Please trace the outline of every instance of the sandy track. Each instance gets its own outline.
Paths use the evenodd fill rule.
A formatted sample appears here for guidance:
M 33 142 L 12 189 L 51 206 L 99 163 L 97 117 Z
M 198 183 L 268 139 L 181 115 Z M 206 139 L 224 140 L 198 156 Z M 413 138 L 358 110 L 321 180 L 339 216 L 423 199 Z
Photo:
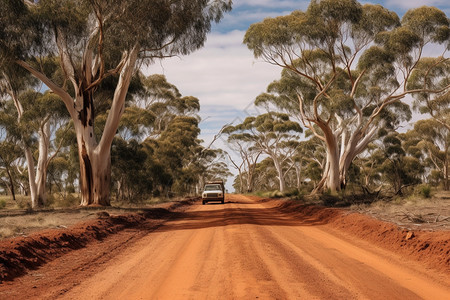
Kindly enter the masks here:
M 325 225 L 315 224 L 306 220 L 296 220 L 271 208 L 241 196 L 229 195 L 226 205 L 195 205 L 180 217 L 166 223 L 161 227 L 127 248 L 98 272 L 59 296 L 65 299 L 279 299 L 450 299 L 450 282 L 438 282 L 417 264 L 406 262 L 392 254 L 371 246 L 365 242 L 338 235 Z

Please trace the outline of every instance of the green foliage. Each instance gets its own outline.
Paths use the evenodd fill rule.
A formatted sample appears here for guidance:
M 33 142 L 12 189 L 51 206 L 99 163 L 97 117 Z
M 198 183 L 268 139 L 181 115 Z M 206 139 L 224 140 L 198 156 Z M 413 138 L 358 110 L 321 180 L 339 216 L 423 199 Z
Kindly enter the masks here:
M 7 204 L 6 200 L 2 199 L 0 201 L 0 209 L 4 209 L 5 208 Z
M 1 51 L 13 55 L 22 55 L 31 54 L 37 49 L 40 54 L 49 54 L 56 50 L 51 38 L 58 28 L 58 34 L 62 34 L 69 43 L 70 48 L 74 50 L 82 50 L 85 37 L 93 33 L 92 21 L 96 16 L 102 23 L 103 32 L 101 38 L 98 32 L 93 42 L 99 43 L 110 67 L 121 58 L 121 52 L 137 42 L 145 49 L 161 49 L 159 54 L 168 53 L 177 54 L 187 54 L 203 46 L 206 33 L 210 31 L 211 22 L 217 22 L 222 18 L 223 13 L 231 9 L 231 1 L 225 0 L 211 2 L 205 1 L 178 0 L 174 1 L 121 1 L 117 0 L 109 1 L 66 0 L 68 1 L 42 0 L 26 6 L 22 0 L 6 0 L 1 7 L 0 29 Z M 161 47 L 173 38 L 173 42 L 170 46 Z M 148 57 L 148 53 L 142 54 Z
M 445 166 L 449 164 L 450 157 L 449 156 L 450 130 L 438 121 L 433 118 L 432 119 L 420 120 L 414 125 L 414 129 L 407 132 L 404 136 L 411 141 L 407 144 L 409 153 L 422 160 L 422 164 L 432 170 L 429 177 L 429 181 L 437 183 L 441 182 L 445 190 L 449 190 L 449 182 L 448 173 L 445 172 Z
M 395 29 L 389 34 L 389 38 L 386 43 L 387 50 L 399 56 L 404 56 L 409 54 L 413 49 L 418 47 L 421 41 L 420 36 L 412 29 L 404 27 L 400 27 Z
M 428 39 L 433 42 L 440 43 L 444 42 L 448 42 L 450 36 L 449 21 L 445 13 L 434 7 L 422 6 L 422 7 L 410 10 L 406 12 L 402 19 L 402 25 L 409 28 L 413 31 L 417 33 L 420 37 L 426 41 Z
M 365 51 L 362 55 L 358 62 L 358 69 L 363 70 L 367 69 L 371 69 L 381 64 L 390 63 L 394 62 L 394 57 L 392 53 L 383 48 L 379 46 L 372 46 L 372 47 Z
M 355 157 L 363 152 L 369 143 L 378 136 L 385 137 L 388 131 L 395 130 L 402 122 L 409 121 L 412 115 L 409 105 L 400 101 L 410 93 L 422 101 L 421 110 L 429 112 L 448 128 L 448 59 L 441 57 L 432 60 L 422 57 L 426 46 L 440 44 L 448 48 L 449 23 L 445 13 L 435 8 L 425 7 L 409 10 L 401 21 L 396 14 L 378 5 L 364 5 L 352 0 L 333 0 L 318 1 L 312 0 L 306 12 L 296 11 L 287 16 L 270 18 L 250 26 L 243 41 L 256 57 L 283 68 L 281 79 L 270 84 L 266 92 L 257 97 L 255 104 L 269 109 L 274 107 L 280 111 L 297 116 L 306 127 L 325 143 L 329 168 L 322 173 L 324 189 L 331 185 L 334 191 L 345 185 L 348 169 Z M 388 156 L 405 156 L 400 145 L 395 143 L 386 148 Z M 405 158 L 405 165 L 415 165 L 409 158 Z M 385 142 L 390 143 L 389 137 Z
M 431 198 L 431 190 L 432 192 L 431 186 L 430 186 L 426 184 L 421 184 L 415 188 L 415 193 L 425 198 Z
M 147 157 L 147 153 L 143 150 L 143 146 L 138 143 L 134 140 L 127 142 L 119 138 L 116 138 L 113 144 L 111 152 L 112 168 L 112 176 L 114 181 L 120 182 L 120 188 L 119 193 L 123 193 L 117 197 L 125 197 L 131 201 L 139 201 L 146 197 L 146 195 L 150 194 L 153 188 L 151 175 L 146 168 L 145 164 Z

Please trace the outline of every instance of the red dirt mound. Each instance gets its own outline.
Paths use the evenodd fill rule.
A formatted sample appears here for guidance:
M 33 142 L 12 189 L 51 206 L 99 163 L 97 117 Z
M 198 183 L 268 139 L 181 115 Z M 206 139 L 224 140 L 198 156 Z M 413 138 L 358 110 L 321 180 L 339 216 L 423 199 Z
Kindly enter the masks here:
M 411 259 L 422 263 L 430 267 L 450 273 L 450 231 L 409 231 L 391 223 L 379 220 L 363 214 L 353 212 L 343 209 L 331 208 L 301 204 L 296 201 L 287 200 L 278 203 L 277 207 L 284 212 L 313 223 L 322 224 L 329 224 L 332 228 L 363 239 L 383 248 L 394 252 Z
M 29 269 L 35 269 L 41 265 L 72 250 L 83 248 L 90 242 L 94 240 L 100 240 L 125 228 L 135 226 L 145 220 L 144 215 L 132 214 L 127 215 L 115 216 L 102 216 L 102 219 L 92 220 L 81 223 L 67 229 L 59 230 L 47 230 L 35 233 L 27 237 L 22 237 L 7 239 L 0 242 L 0 282 L 6 280 L 10 280 L 25 273 Z

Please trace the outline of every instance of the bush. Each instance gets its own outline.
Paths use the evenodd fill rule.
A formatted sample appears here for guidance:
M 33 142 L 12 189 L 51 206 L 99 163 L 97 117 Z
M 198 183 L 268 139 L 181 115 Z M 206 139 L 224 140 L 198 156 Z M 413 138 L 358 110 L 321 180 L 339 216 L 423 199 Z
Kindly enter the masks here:
M 284 193 L 284 196 L 289 197 L 295 197 L 300 195 L 299 191 L 296 189 L 292 189 L 287 191 Z
M 55 203 L 56 200 L 54 195 L 52 194 L 47 194 L 47 198 L 44 204 L 44 206 L 48 208 L 49 207 L 53 207 Z
M 270 194 L 270 198 L 281 198 L 285 195 L 284 194 L 277 190 L 275 191 L 274 191 Z
M 5 208 L 7 204 L 6 200 L 2 200 L 4 199 L 0 200 L 0 209 L 4 209 Z
M 79 198 L 69 193 L 67 196 L 60 198 L 56 203 L 55 201 L 56 206 L 63 207 L 69 207 L 78 206 L 80 202 Z
M 427 184 L 423 184 L 418 186 L 415 188 L 415 194 L 425 198 L 431 198 L 431 186 Z

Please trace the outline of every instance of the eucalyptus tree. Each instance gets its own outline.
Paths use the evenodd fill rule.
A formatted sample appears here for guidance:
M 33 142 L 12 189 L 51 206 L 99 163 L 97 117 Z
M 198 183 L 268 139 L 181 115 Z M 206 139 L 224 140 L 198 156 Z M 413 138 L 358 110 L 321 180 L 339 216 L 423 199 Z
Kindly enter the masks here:
M 366 147 L 365 151 L 358 155 L 358 156 L 353 162 L 359 169 L 360 175 L 358 180 L 362 190 L 365 194 L 372 195 L 378 194 L 381 190 L 382 181 L 381 177 L 381 173 L 379 169 L 380 165 L 385 161 L 385 155 L 376 144 L 372 142 Z
M 31 143 L 30 134 L 27 136 L 21 133 L 21 128 L 28 132 L 28 127 L 22 121 L 25 111 L 21 99 L 21 95 L 37 85 L 37 81 L 28 73 L 24 69 L 18 68 L 7 61 L 0 61 L 0 92 L 3 102 L 3 109 L 0 120 L 1 124 L 15 136 L 15 140 L 20 144 L 24 152 L 27 163 L 30 195 L 32 207 L 37 207 L 39 204 L 38 192 L 36 186 L 36 182 L 35 163 Z
M 143 91 L 142 95 L 138 95 L 136 101 L 136 106 L 140 107 L 145 110 L 152 113 L 154 119 L 148 135 L 154 138 L 159 137 L 164 130 L 165 130 L 172 119 L 180 115 L 197 117 L 197 114 L 200 109 L 200 104 L 198 99 L 193 96 L 183 96 L 176 86 L 167 81 L 166 76 L 159 74 L 154 74 L 141 79 L 143 86 Z
M 381 154 L 376 154 L 376 159 L 381 159 L 378 169 L 381 174 L 382 179 L 392 188 L 395 195 L 403 195 L 403 189 L 409 186 L 417 184 L 421 182 L 421 175 L 424 173 L 425 169 L 419 158 L 415 156 L 407 155 L 402 136 L 403 135 L 391 130 L 387 135 L 383 137 L 379 150 Z
M 157 139 L 167 127 L 171 120 L 180 115 L 197 117 L 197 114 L 200 108 L 199 100 L 195 97 L 191 96 L 183 96 L 175 85 L 169 83 L 164 75 L 156 74 L 145 76 L 142 74 L 137 74 L 135 82 L 135 86 L 131 94 L 132 94 L 125 106 L 125 110 L 119 125 L 119 135 L 126 140 L 133 138 L 142 140 L 148 137 Z
M 261 152 L 267 155 L 272 159 L 277 171 L 280 191 L 284 192 L 286 188 L 285 181 L 285 174 L 294 166 L 291 164 L 286 167 L 286 163 L 295 153 L 298 146 L 299 133 L 303 131 L 298 123 L 290 120 L 288 115 L 280 113 L 273 112 L 260 115 L 256 117 L 247 117 L 242 123 L 235 126 L 228 126 L 222 131 L 229 135 L 229 139 L 234 140 L 239 140 L 251 143 L 253 151 Z
M 262 152 L 260 149 L 256 149 L 252 144 L 252 141 L 248 140 L 245 135 L 241 134 L 232 134 L 231 132 L 227 139 L 228 145 L 234 153 L 238 154 L 240 161 L 238 161 L 236 157 L 234 157 L 227 152 L 228 158 L 231 162 L 234 168 L 238 171 L 239 185 L 239 192 L 243 194 L 244 190 L 248 193 L 253 191 L 255 167 Z
M 326 189 L 336 192 L 345 186 L 346 174 L 349 167 L 354 158 L 365 149 L 385 122 L 382 116 L 386 110 L 399 111 L 404 109 L 401 100 L 410 94 L 445 94 L 449 89 L 448 81 L 442 80 L 433 86 L 425 85 L 412 87 L 408 85 L 419 66 L 426 46 L 432 44 L 444 44 L 443 49 L 448 47 L 450 31 L 448 17 L 439 9 L 431 7 L 423 7 L 409 10 L 401 19 L 394 13 L 378 5 L 367 4 L 363 5 L 351 0 L 312 0 L 306 11 L 294 11 L 290 15 L 268 19 L 250 26 L 245 35 L 244 42 L 253 53 L 255 57 L 283 68 L 282 78 L 270 95 L 276 105 L 295 109 L 304 126 L 308 128 L 327 145 L 327 162 L 319 188 Z M 448 61 L 445 51 L 442 56 L 438 57 L 424 76 L 431 77 L 435 68 L 439 68 Z
M 198 179 L 192 171 L 195 165 L 196 158 L 201 150 L 200 140 L 198 138 L 200 131 L 198 124 L 198 118 L 187 116 L 178 116 L 170 121 L 166 129 L 161 134 L 159 138 L 155 140 L 149 139 L 145 142 L 150 146 L 153 153 L 151 158 L 152 164 L 156 164 L 163 168 L 165 176 L 170 175 L 164 180 L 166 185 L 161 188 L 168 195 L 174 191 L 179 193 L 183 193 L 190 189 L 191 186 L 195 186 Z
M 314 183 L 315 187 L 320 180 L 326 161 L 325 153 L 325 149 L 322 141 L 312 134 L 310 130 L 305 130 L 305 138 L 310 138 L 300 142 L 297 151 L 294 157 L 294 165 L 296 176 L 297 189 L 300 191 L 305 180 L 308 179 Z
M 77 138 L 80 166 L 81 205 L 97 204 L 109 205 L 111 166 L 110 149 L 124 110 L 124 104 L 130 82 L 133 74 L 142 63 L 150 64 L 156 59 L 177 55 L 188 54 L 203 46 L 207 34 L 211 28 L 211 23 L 220 20 L 224 12 L 231 9 L 231 0 L 176 0 L 172 1 L 138 0 L 123 1 L 117 0 L 71 0 L 63 1 L 47 0 L 33 1 L 8 0 L 2 6 L 2 15 L 0 19 L 1 57 L 14 62 L 31 73 L 62 99 L 73 122 Z M 104 82 L 111 77 L 115 78 L 114 92 L 109 106 L 103 132 L 97 137 L 94 125 L 96 109 L 96 95 L 102 90 Z M 39 66 L 40 56 L 50 54 L 57 56 L 61 65 L 64 81 L 59 83 L 51 79 Z
M 273 191 L 279 189 L 278 173 L 274 165 L 273 161 L 270 157 L 266 157 L 258 163 L 256 164 L 254 178 L 254 189 L 258 191 Z M 237 182 L 236 181 L 234 187 L 238 187 Z
M 435 170 L 441 175 L 438 177 L 442 178 L 444 190 L 450 190 L 449 177 L 450 151 L 450 129 L 445 126 L 440 122 L 433 118 L 434 119 L 420 120 L 415 123 L 413 132 L 408 132 L 416 135 L 421 138 L 419 142 L 411 146 L 411 148 L 417 148 L 428 158 Z
M 31 207 L 35 207 L 44 205 L 46 197 L 46 177 L 48 164 L 58 151 L 50 154 L 51 140 L 51 134 L 58 126 L 51 126 L 64 118 L 64 109 L 58 97 L 48 92 L 43 94 L 34 90 L 33 87 L 34 82 L 22 74 L 13 71 L 4 67 L 0 76 L 0 88 L 4 95 L 3 100 L 2 111 L 0 114 L 0 124 L 15 138 L 15 142 L 19 145 L 25 155 L 28 174 L 29 188 L 31 199 Z M 37 151 L 37 157 L 33 154 Z
M 32 139 L 37 135 L 37 159 L 33 155 L 29 160 L 27 156 L 28 174 L 30 182 L 30 194 L 36 196 L 34 200 L 32 196 L 32 207 L 42 206 L 45 204 L 47 196 L 46 192 L 47 174 L 48 167 L 53 158 L 55 158 L 62 146 L 62 140 L 57 144 L 52 138 L 58 129 L 65 130 L 69 129 L 68 116 L 59 97 L 48 91 L 41 93 L 34 91 L 29 91 L 20 96 L 23 107 L 23 113 L 20 124 L 22 137 L 26 142 L 26 153 L 32 149 L 29 144 Z
M 408 85 L 410 89 L 430 89 L 437 90 L 450 83 L 450 62 L 448 59 L 443 63 L 440 62 L 440 58 L 425 58 L 420 60 L 411 77 L 411 79 Z M 450 93 L 448 90 L 442 89 L 442 91 L 436 94 L 424 93 L 418 93 L 413 95 L 415 99 L 414 106 L 422 113 L 431 115 L 433 119 L 434 119 L 448 130 L 450 130 Z
M 115 182 L 117 186 L 116 198 L 119 200 L 127 200 L 133 202 L 143 200 L 147 195 L 151 194 L 153 187 L 152 175 L 146 167 L 145 163 L 148 157 L 148 156 L 144 149 L 144 145 L 133 139 L 129 141 L 125 141 L 119 137 L 116 137 L 112 147 L 112 177 L 116 179 Z

